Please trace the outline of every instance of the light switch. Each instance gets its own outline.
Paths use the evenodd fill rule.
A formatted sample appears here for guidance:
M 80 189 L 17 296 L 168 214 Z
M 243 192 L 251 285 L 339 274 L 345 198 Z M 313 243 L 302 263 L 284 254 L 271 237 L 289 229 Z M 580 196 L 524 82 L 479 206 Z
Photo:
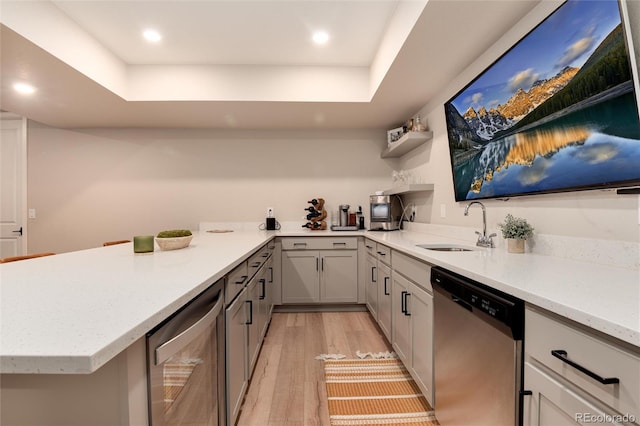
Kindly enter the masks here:
M 36 209 L 34 208 L 29 208 L 28 211 L 28 218 L 31 219 L 35 219 L 36 217 Z

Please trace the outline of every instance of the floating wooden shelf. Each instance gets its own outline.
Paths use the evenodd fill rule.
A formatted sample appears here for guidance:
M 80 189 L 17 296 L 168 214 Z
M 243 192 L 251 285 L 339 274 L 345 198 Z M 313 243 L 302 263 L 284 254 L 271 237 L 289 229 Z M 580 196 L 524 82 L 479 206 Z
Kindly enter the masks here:
M 421 192 L 434 191 L 434 184 L 406 184 L 384 191 L 384 195 L 394 195 L 410 193 Z
M 419 146 L 432 139 L 433 135 L 433 131 L 425 131 L 423 132 L 409 132 L 405 134 L 397 141 L 393 143 L 381 153 L 381 158 L 388 158 L 399 157 Z

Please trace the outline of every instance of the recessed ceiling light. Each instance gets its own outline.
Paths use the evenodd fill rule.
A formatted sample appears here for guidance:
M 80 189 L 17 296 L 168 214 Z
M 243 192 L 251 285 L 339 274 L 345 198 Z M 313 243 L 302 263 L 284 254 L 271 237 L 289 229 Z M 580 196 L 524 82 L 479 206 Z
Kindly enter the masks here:
M 312 38 L 315 44 L 319 45 L 323 45 L 327 43 L 329 40 L 329 35 L 327 32 L 323 31 L 318 31 L 313 34 Z
M 155 42 L 153 43 L 159 42 L 162 38 L 161 34 L 157 31 L 152 29 L 148 29 L 143 32 L 144 37 L 147 41 L 151 42 Z
M 35 92 L 37 90 L 32 85 L 25 83 L 20 82 L 14 84 L 13 87 L 17 92 L 24 94 L 31 94 Z

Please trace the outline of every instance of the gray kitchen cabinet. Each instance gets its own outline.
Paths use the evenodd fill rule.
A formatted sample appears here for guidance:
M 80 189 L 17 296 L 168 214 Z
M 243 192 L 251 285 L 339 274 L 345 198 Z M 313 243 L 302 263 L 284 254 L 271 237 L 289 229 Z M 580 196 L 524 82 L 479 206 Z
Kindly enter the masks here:
M 381 329 L 389 341 L 392 342 L 392 295 L 391 291 L 392 287 L 392 282 L 391 280 L 392 272 L 391 268 L 383 263 L 378 262 L 378 323 Z
M 247 306 L 247 315 L 248 317 L 246 322 L 247 328 L 247 343 L 248 347 L 247 352 L 247 366 L 250 377 L 257 360 L 261 344 L 260 314 L 259 310 L 261 286 L 261 279 L 257 277 L 247 285 L 247 298 L 246 302 Z
M 274 304 L 273 300 L 274 292 L 273 286 L 275 281 L 274 274 L 274 266 L 273 258 L 269 258 L 265 263 L 260 277 L 258 283 L 260 287 L 259 289 L 258 308 L 258 321 L 260 332 L 260 340 L 263 340 L 268 328 Z
M 378 292 L 377 275 L 378 271 L 377 266 L 377 258 L 367 253 L 365 262 L 366 280 L 366 305 L 371 315 L 377 320 L 378 315 L 377 310 Z
M 273 307 L 273 289 L 274 275 L 272 253 L 273 244 L 269 243 L 258 250 L 227 275 L 227 287 L 232 294 L 231 301 L 227 306 L 225 314 L 226 336 L 226 347 L 225 351 L 226 361 L 227 417 L 228 425 L 234 425 L 236 421 L 254 368 L 269 324 Z
M 282 238 L 282 268 L 281 266 L 282 282 L 282 300 L 283 304 L 326 303 L 356 303 L 358 296 L 358 284 L 357 238 L 317 238 Z
M 298 251 L 282 251 L 282 303 L 314 303 L 319 301 L 319 260 L 317 251 L 311 251 L 302 250 Z
M 638 349 L 594 332 L 583 326 L 571 322 L 538 308 L 527 306 L 525 312 L 525 340 L 524 389 L 531 393 L 524 396 L 524 426 L 556 426 L 582 424 L 640 424 L 640 353 Z
M 391 313 L 392 317 L 392 346 L 416 382 L 430 404 L 434 404 L 433 341 L 433 297 L 430 282 L 431 265 L 393 250 L 392 257 L 392 269 L 391 273 L 392 289 Z
M 391 270 L 390 266 L 391 258 L 391 251 L 389 247 L 372 241 L 367 239 L 365 240 L 366 260 L 365 264 L 366 278 L 366 304 L 371 314 L 377 321 L 381 329 L 390 342 L 392 339 L 392 332 L 391 325 L 392 321 L 391 312 Z
M 406 278 L 399 274 L 394 272 L 392 275 L 392 313 L 393 335 L 392 346 L 400 359 L 408 369 L 410 365 L 411 343 L 411 316 L 407 315 L 405 307 L 408 295 L 410 292 L 411 283 Z
M 247 320 L 246 294 L 248 289 L 244 288 L 233 302 L 226 309 L 225 315 L 226 333 L 226 373 L 227 407 L 228 424 L 232 426 L 236 422 L 248 384 L 249 377 L 247 369 L 247 353 L 248 345 L 246 324 Z
M 320 252 L 320 301 L 330 303 L 357 302 L 357 251 L 353 250 L 329 250 Z

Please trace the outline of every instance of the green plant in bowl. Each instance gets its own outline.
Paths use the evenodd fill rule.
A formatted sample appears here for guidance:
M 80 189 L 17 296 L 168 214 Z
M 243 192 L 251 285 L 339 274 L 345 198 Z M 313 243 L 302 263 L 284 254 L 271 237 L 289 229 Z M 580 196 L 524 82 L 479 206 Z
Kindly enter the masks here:
M 180 229 L 176 230 L 168 230 L 162 231 L 158 233 L 157 238 L 172 238 L 181 237 L 192 236 L 192 232 L 189 230 Z
M 156 237 L 156 241 L 161 250 L 174 250 L 183 248 L 188 247 L 193 237 L 191 231 L 187 230 L 166 230 L 158 233 Z

